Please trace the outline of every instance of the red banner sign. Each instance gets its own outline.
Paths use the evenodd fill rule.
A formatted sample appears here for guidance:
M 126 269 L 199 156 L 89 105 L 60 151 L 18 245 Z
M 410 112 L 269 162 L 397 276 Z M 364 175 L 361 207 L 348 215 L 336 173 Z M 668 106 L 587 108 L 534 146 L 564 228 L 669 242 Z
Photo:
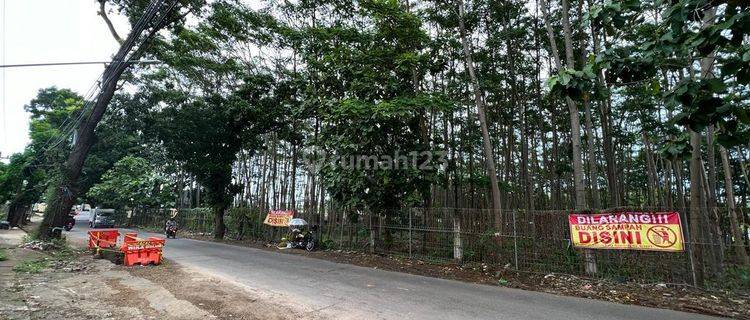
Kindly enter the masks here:
M 591 249 L 625 249 L 663 251 L 683 251 L 684 245 L 680 216 L 678 212 L 615 212 L 613 213 L 591 214 L 569 214 L 569 222 L 571 239 L 575 247 Z
M 271 226 L 287 227 L 290 221 L 294 215 L 294 211 L 290 210 L 271 210 L 268 214 L 263 223 Z

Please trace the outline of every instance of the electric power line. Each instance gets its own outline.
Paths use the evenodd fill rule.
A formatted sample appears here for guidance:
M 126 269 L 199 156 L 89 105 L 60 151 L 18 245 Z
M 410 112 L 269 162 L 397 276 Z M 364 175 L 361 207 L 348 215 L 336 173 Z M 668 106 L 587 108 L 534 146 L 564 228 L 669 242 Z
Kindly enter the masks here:
M 41 63 L 15 64 L 10 64 L 6 65 L 4 64 L 0 65 L 0 68 L 30 67 L 53 66 L 60 66 L 79 65 L 102 64 L 109 64 L 115 61 L 81 61 L 77 62 L 63 62 Z M 161 62 L 157 60 L 134 60 L 132 61 L 126 61 L 126 63 L 133 64 L 160 64 Z
M 125 64 L 140 60 L 133 59 L 136 53 L 129 54 L 131 59 L 126 59 L 126 57 L 132 50 L 136 46 L 136 42 L 144 42 L 138 44 L 138 48 L 144 45 L 147 39 L 138 39 L 141 33 L 148 28 L 150 23 L 154 20 L 159 9 L 164 4 L 164 0 L 160 0 L 150 2 L 143 15 L 135 24 L 131 32 L 134 36 L 127 39 L 118 52 L 119 58 L 113 59 L 108 67 L 97 82 L 92 87 L 92 89 L 85 99 L 85 104 L 76 120 L 67 124 L 65 123 L 72 118 L 69 118 L 57 129 L 62 131 L 56 142 L 51 143 L 52 139 L 49 139 L 42 148 L 41 154 L 45 154 L 51 149 L 57 146 L 62 142 L 65 141 L 74 130 L 79 127 L 84 117 L 95 104 L 98 99 L 95 95 L 97 87 L 102 88 L 108 85 L 113 79 L 116 72 L 108 72 L 113 76 L 106 78 L 103 77 L 108 73 L 107 69 L 113 71 L 117 70 Z M 162 23 L 166 16 L 177 3 L 173 0 L 170 6 L 162 16 L 157 24 L 152 27 L 156 27 Z

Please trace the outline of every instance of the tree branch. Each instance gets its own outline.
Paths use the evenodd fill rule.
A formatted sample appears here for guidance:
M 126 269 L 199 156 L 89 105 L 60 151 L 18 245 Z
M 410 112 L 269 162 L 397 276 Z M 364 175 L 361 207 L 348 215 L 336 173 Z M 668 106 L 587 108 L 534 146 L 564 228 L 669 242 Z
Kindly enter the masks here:
M 113 37 L 119 44 L 123 44 L 123 40 L 119 35 L 113 25 L 113 24 L 107 15 L 105 8 L 105 4 L 106 0 L 98 0 L 98 1 L 100 5 L 100 9 L 98 13 L 98 15 L 100 15 L 107 25 Z

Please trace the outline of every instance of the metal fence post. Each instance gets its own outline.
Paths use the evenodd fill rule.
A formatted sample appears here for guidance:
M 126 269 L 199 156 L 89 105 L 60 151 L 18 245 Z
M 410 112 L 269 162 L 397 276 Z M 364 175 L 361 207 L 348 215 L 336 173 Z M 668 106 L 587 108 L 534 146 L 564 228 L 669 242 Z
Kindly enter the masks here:
M 344 213 L 342 213 L 341 220 L 341 227 L 339 231 L 339 248 L 342 249 L 343 249 L 343 238 L 344 230 L 345 218 L 346 214 Z
M 690 233 L 690 228 L 688 224 L 688 217 L 686 211 L 679 214 L 685 219 L 681 219 L 683 225 L 681 226 L 686 239 L 685 244 L 688 257 L 689 268 L 691 275 L 692 284 L 697 286 L 696 279 L 696 274 L 695 265 L 693 261 L 693 250 L 694 250 L 693 246 L 694 244 L 692 236 Z
M 412 253 L 412 210 L 410 207 L 409 212 L 409 217 L 408 242 L 409 254 L 409 258 L 412 259 L 413 258 Z
M 369 236 L 370 236 L 369 242 L 370 246 L 370 252 L 372 255 L 375 251 L 375 244 L 373 227 L 372 222 L 372 213 L 368 213 L 369 221 L 369 228 L 370 232 Z
M 518 270 L 518 258 L 517 237 L 517 233 L 516 214 L 516 210 L 512 210 L 513 222 L 513 232 L 514 252 L 514 257 L 515 269 Z

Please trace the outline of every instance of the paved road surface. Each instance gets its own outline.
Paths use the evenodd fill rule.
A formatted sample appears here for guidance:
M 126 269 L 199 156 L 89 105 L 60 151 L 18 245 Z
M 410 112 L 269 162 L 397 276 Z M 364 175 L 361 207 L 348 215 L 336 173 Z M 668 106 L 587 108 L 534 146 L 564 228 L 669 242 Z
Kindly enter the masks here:
M 367 268 L 299 256 L 210 242 L 178 238 L 169 240 L 164 250 L 165 257 L 185 266 L 216 276 L 234 281 L 254 290 L 271 293 L 281 299 L 300 304 L 317 313 L 339 319 L 500 319 L 506 320 L 525 319 L 563 320 L 650 319 L 668 320 L 715 319 L 710 317 L 673 311 L 633 306 L 484 285 L 480 285 Z M 69 234 L 72 238 L 82 240 L 88 229 L 80 223 Z

